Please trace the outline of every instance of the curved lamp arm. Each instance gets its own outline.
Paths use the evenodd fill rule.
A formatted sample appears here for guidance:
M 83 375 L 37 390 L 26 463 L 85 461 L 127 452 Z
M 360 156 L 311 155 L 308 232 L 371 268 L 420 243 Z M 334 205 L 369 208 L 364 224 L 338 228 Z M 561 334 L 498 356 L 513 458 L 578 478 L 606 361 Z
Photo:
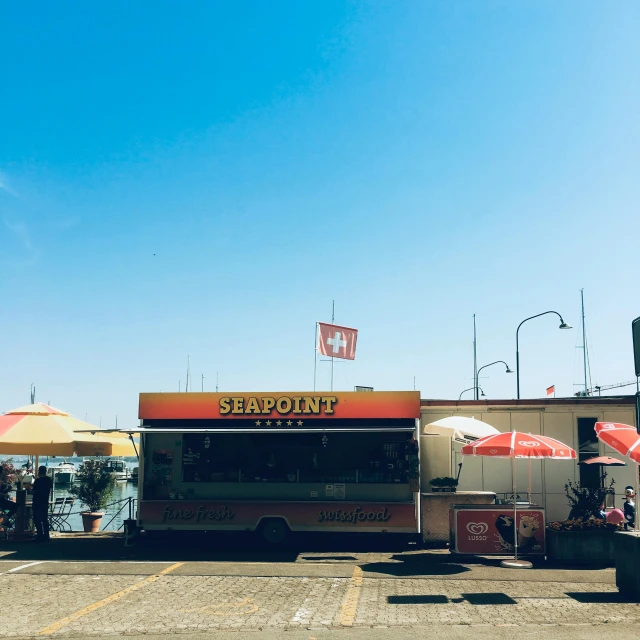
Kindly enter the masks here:
M 550 310 L 534 315 L 523 320 L 518 326 L 516 332 L 516 364 L 517 386 L 517 399 L 520 399 L 519 369 L 519 331 L 522 325 L 529 320 L 549 314 L 556 314 L 560 319 L 561 323 L 559 328 L 564 329 L 570 329 L 572 327 L 566 323 L 558 312 Z
M 477 389 L 475 388 L 477 387 L 473 387 L 466 389 L 461 392 L 459 397 L 458 400 L 460 401 L 463 394 L 468 391 Z M 484 392 L 481 387 L 478 387 L 480 390 L 483 396 L 485 395 Z
M 506 369 L 506 373 L 513 373 L 513 372 L 505 361 L 499 360 L 485 365 L 479 369 L 478 370 L 478 375 L 482 369 L 489 367 L 495 364 L 501 363 L 505 365 Z

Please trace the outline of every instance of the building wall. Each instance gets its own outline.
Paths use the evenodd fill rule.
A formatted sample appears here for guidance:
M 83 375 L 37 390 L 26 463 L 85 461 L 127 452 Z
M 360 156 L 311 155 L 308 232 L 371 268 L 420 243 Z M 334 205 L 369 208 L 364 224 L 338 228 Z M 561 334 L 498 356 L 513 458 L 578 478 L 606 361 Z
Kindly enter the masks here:
M 542 401 L 529 405 L 524 401 L 485 401 L 452 402 L 423 400 L 421 415 L 421 435 L 426 432 L 425 427 L 438 419 L 454 415 L 477 418 L 503 432 L 514 430 L 550 436 L 578 450 L 578 418 L 583 417 L 635 425 L 635 409 L 633 396 L 615 399 L 577 398 Z M 533 460 L 531 464 L 532 500 L 547 507 L 547 519 L 554 520 L 567 518 L 569 511 L 564 486 L 568 480 L 578 481 L 580 477 L 578 461 L 549 460 L 545 461 Z M 512 494 L 512 461 L 507 459 L 486 459 L 459 455 L 462 444 L 452 441 L 449 474 L 455 476 L 458 471 L 458 464 L 462 462 L 459 491 L 480 490 Z M 634 484 L 634 473 L 638 467 L 629 461 L 626 467 L 607 467 L 607 484 L 613 477 L 616 491 L 615 505 L 620 507 L 624 501 L 624 486 Z M 517 489 L 526 493 L 529 479 L 529 460 L 516 460 Z M 438 456 L 439 461 L 429 463 L 434 467 L 442 468 L 442 452 L 425 450 L 421 454 L 422 458 L 428 460 L 430 456 Z M 621 459 L 621 455 L 599 442 L 599 455 L 608 455 Z M 420 444 L 430 442 L 423 437 Z

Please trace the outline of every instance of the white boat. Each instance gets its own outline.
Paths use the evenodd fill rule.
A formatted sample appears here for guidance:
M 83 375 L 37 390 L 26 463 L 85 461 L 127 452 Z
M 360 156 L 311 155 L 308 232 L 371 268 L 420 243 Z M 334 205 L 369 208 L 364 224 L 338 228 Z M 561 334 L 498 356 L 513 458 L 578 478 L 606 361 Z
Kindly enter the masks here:
M 65 460 L 56 466 L 50 467 L 47 468 L 47 474 L 54 482 L 54 484 L 71 484 L 74 480 L 77 472 L 74 464 Z
M 103 471 L 104 473 L 108 473 L 114 476 L 117 481 L 127 481 L 129 475 L 129 471 L 124 461 L 120 460 L 107 459 L 104 464 Z

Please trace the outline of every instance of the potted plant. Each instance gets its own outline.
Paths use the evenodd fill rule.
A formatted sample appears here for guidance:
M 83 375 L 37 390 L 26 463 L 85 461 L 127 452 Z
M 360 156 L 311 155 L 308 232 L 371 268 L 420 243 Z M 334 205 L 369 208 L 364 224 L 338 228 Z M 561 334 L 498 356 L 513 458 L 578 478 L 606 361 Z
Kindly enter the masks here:
M 104 470 L 104 463 L 97 460 L 89 460 L 84 463 L 76 475 L 79 484 L 70 488 L 70 493 L 78 498 L 88 510 L 81 513 L 84 532 L 95 532 L 99 531 L 101 520 L 104 515 L 104 510 L 112 496 L 116 482 L 112 474 L 108 473 Z
M 612 564 L 615 558 L 614 549 L 614 533 L 622 529 L 621 525 L 607 521 L 602 517 L 604 495 L 613 489 L 613 480 L 608 489 L 583 487 L 578 483 L 568 482 L 565 486 L 565 491 L 570 508 L 569 518 L 567 520 L 552 522 L 547 525 L 547 545 L 549 556 L 556 560 L 578 562 L 599 562 Z
M 438 478 L 433 478 L 430 482 L 431 487 L 433 492 L 455 492 L 458 484 L 458 479 L 451 477 L 440 477 Z

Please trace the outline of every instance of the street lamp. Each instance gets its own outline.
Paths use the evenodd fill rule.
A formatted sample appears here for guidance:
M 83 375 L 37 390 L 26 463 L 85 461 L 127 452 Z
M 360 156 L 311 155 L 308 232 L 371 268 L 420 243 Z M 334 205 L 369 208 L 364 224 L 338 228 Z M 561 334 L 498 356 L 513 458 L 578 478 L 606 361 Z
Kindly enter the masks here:
M 478 387 L 479 378 L 479 374 L 482 369 L 489 367 L 496 364 L 501 363 L 505 365 L 506 369 L 505 373 L 510 374 L 514 373 L 514 371 L 509 368 L 508 364 L 504 361 L 496 361 L 483 366 L 483 367 L 477 370 L 475 383 L 476 381 L 476 387 Z
M 573 327 L 565 322 L 560 314 L 555 311 L 547 311 L 527 318 L 519 324 L 516 333 L 516 365 L 517 387 L 517 399 L 520 399 L 520 395 L 519 358 L 519 332 L 521 325 L 530 320 L 544 315 L 551 314 L 557 315 L 560 319 L 561 324 L 559 326 L 560 329 L 572 329 Z
M 475 391 L 476 389 L 480 389 L 481 394 L 480 395 L 484 397 L 485 397 L 484 391 L 479 387 L 474 386 L 474 387 L 469 388 L 464 390 L 461 392 L 458 400 L 461 400 L 462 395 L 466 392 L 471 390 Z

